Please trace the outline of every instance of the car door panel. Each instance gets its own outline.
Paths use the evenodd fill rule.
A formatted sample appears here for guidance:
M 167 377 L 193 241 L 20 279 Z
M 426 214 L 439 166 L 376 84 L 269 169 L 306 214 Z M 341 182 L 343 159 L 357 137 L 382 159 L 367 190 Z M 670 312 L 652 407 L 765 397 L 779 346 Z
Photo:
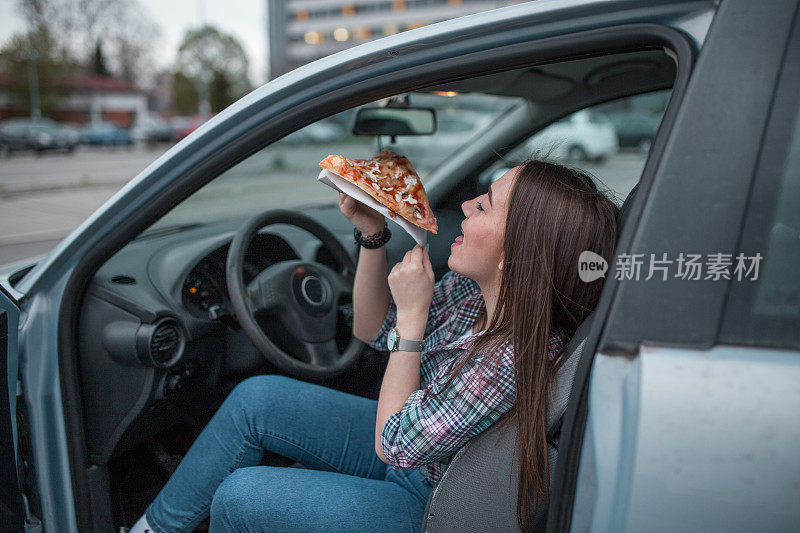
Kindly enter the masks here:
M 722 346 L 705 351 L 644 345 L 635 359 L 597 354 L 590 389 L 590 409 L 581 468 L 585 459 L 592 472 L 579 472 L 580 489 L 576 495 L 575 513 L 586 514 L 585 508 L 591 508 L 591 531 L 789 531 L 800 518 L 795 504 L 800 464 L 784 460 L 795 455 L 800 427 L 788 423 L 800 409 L 800 366 L 795 352 Z
M 767 434 L 779 440 L 792 433 L 775 421 L 789 416 L 797 401 L 793 390 L 781 393 L 785 401 L 772 401 L 773 382 L 785 388 L 781 371 L 796 377 L 790 354 L 767 350 L 744 351 L 715 345 L 732 280 L 662 280 L 660 274 L 648 281 L 646 270 L 640 278 L 618 281 L 596 356 L 582 362 L 565 424 L 565 460 L 557 467 L 562 477 L 557 510 L 550 516 L 549 532 L 581 527 L 597 530 L 745 530 L 788 527 L 797 518 L 786 504 L 786 491 L 796 499 L 797 473 L 793 467 L 777 473 L 776 461 L 789 455 L 783 444 L 762 442 Z M 691 81 L 674 124 L 660 129 L 656 143 L 664 140 L 663 151 L 645 166 L 640 200 L 630 217 L 638 222 L 625 228 L 616 253 L 666 254 L 673 260 L 681 253 L 735 253 L 777 84 L 784 64 L 790 31 L 797 26 L 795 1 L 764 6 L 736 0 L 722 3 L 693 70 Z M 763 406 L 754 413 L 748 402 Z
M 2 466 L 0 470 L 0 523 L 8 530 L 20 530 L 24 527 L 25 517 L 17 460 L 16 407 L 17 396 L 18 350 L 16 334 L 19 320 L 19 309 L 15 300 L 3 288 L 0 292 L 0 462 Z

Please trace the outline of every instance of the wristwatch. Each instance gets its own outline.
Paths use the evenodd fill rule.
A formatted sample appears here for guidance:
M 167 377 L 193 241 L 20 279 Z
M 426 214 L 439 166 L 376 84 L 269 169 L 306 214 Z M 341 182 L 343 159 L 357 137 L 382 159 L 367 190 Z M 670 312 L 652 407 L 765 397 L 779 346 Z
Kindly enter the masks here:
M 396 330 L 396 326 L 390 330 L 387 339 L 387 345 L 389 352 L 397 350 L 402 351 L 421 352 L 424 346 L 424 340 L 410 340 L 399 337 Z

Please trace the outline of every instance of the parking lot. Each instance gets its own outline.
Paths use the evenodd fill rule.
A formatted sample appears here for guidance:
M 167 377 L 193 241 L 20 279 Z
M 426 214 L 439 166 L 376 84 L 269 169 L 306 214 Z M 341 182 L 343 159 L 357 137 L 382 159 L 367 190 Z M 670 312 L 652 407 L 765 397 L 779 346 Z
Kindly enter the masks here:
M 31 154 L 15 155 L 0 161 L 0 265 L 45 253 L 67 235 L 134 176 L 165 151 L 164 147 L 154 150 L 143 148 L 105 150 L 81 147 L 73 154 L 50 153 L 39 156 Z
M 146 147 L 139 146 L 131 148 L 104 149 L 81 147 L 73 154 L 17 155 L 0 161 L 0 265 L 46 253 L 80 224 L 118 190 L 167 150 L 169 146 Z M 309 146 L 291 147 L 289 160 L 311 162 L 302 169 L 287 168 L 279 173 L 259 173 L 257 168 L 273 168 L 275 161 L 263 161 L 254 166 L 255 173 L 245 176 L 237 184 L 244 186 L 268 179 L 270 187 L 281 192 L 281 197 L 285 199 L 292 194 L 293 180 L 317 177 L 313 172 L 320 150 Z M 581 165 L 614 190 L 624 192 L 638 179 L 644 160 L 643 155 L 633 152 L 623 153 L 610 157 L 602 163 Z M 320 186 L 320 199 L 324 199 L 331 192 Z M 322 151 L 336 150 L 337 146 L 325 146 Z M 268 160 L 267 153 L 256 155 Z M 347 153 L 348 147 L 341 146 L 342 153 Z

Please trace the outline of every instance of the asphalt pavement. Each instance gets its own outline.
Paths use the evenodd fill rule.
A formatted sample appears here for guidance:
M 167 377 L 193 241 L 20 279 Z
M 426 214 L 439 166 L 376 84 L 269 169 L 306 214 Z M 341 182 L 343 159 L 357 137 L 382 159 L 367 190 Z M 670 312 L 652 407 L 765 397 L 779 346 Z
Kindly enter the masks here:
M 164 152 L 168 148 L 163 146 L 152 150 L 145 148 L 121 148 L 105 149 L 80 147 L 74 154 L 51 153 L 38 155 L 24 153 L 0 160 L 0 265 L 46 253 L 73 230 L 124 185 Z
M 74 154 L 15 155 L 0 161 L 0 265 L 44 254 L 76 228 L 121 188 L 167 150 L 168 145 L 152 149 L 144 147 L 105 149 L 80 147 Z M 264 201 L 262 196 L 250 193 L 249 188 L 259 192 L 265 187 L 264 178 L 269 175 L 269 190 L 280 193 L 271 196 L 285 199 L 291 195 L 298 175 L 314 172 L 320 149 L 287 146 L 282 155 L 289 161 L 303 161 L 308 168 L 265 173 L 264 168 L 272 168 L 284 163 L 270 159 L 268 151 L 259 153 L 238 166 L 236 180 L 215 180 L 207 192 L 211 192 L 216 182 L 225 183 L 227 197 L 237 202 L 235 206 L 241 208 L 241 203 Z M 639 177 L 645 159 L 641 154 L 622 153 L 610 157 L 604 163 L 582 165 L 612 189 L 626 194 Z M 196 194 L 187 205 L 178 207 L 206 209 L 214 206 L 219 210 L 224 201 L 216 194 Z M 319 197 L 302 199 L 309 202 L 320 201 L 331 196 L 329 191 L 320 186 Z M 347 154 L 365 147 L 348 146 Z M 270 205 L 250 205 L 254 209 Z

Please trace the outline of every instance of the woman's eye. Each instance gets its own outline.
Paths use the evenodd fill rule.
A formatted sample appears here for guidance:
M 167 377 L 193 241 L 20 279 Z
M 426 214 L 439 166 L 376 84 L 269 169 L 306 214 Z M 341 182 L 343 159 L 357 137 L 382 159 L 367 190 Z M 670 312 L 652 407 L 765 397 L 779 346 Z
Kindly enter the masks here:
M 483 206 L 482 208 L 482 204 L 481 202 L 477 202 L 477 209 L 481 211 L 484 211 Z

